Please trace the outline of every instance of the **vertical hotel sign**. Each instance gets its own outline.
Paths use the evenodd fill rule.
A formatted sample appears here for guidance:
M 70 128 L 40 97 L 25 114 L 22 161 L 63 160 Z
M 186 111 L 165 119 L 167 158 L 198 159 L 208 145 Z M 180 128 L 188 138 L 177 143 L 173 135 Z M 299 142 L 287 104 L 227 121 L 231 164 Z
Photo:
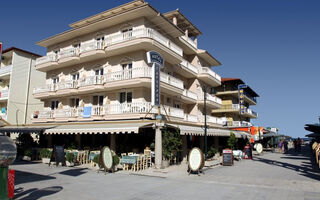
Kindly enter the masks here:
M 160 69 L 164 64 L 164 60 L 162 56 L 157 52 L 153 51 L 149 51 L 148 53 L 147 51 L 147 61 L 149 64 L 152 63 L 152 84 L 151 88 L 152 100 L 152 105 L 155 106 L 160 106 Z
M 240 115 L 246 114 L 245 113 L 244 98 L 244 88 L 247 88 L 247 85 L 243 84 L 239 85 L 238 86 L 238 91 L 239 101 L 240 111 Z

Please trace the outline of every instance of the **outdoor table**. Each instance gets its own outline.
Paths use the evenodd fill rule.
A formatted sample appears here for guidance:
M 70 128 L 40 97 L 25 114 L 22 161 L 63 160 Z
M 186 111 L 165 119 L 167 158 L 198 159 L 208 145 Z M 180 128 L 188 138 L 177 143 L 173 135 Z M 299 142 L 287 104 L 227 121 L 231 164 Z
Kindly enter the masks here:
M 124 164 L 136 164 L 138 157 L 138 155 L 130 155 L 132 156 L 126 155 L 128 156 L 124 156 L 121 158 L 121 162 L 119 163 Z

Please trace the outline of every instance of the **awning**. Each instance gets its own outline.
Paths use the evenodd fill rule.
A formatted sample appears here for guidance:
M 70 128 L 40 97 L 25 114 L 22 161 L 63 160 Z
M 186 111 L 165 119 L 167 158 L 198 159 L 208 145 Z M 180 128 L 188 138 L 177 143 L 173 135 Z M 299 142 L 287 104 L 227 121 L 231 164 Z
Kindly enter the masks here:
M 312 137 L 317 138 L 315 137 L 320 137 L 320 133 L 310 133 L 312 134 L 307 134 L 306 137 Z
M 243 139 L 248 138 L 250 137 L 250 134 L 246 132 L 242 131 L 233 131 L 234 135 L 235 133 L 236 138 L 245 138 Z
M 203 127 L 193 126 L 183 125 L 171 124 L 167 124 L 170 126 L 180 129 L 180 134 L 183 135 L 189 135 L 204 136 L 204 129 Z M 219 129 L 209 128 L 207 130 L 207 136 L 230 136 L 230 130 Z
M 142 128 L 147 126 L 151 124 L 150 122 L 126 122 L 120 123 L 116 122 L 118 123 L 104 123 L 78 124 L 60 125 L 50 129 L 46 129 L 43 134 L 110 134 L 129 133 L 127 134 L 134 133 L 139 133 L 139 128 Z
M 0 133 L 40 133 L 47 129 L 48 128 L 52 128 L 55 126 L 5 126 L 0 128 Z
M 265 138 L 268 137 L 285 137 L 285 135 L 278 134 L 274 133 L 269 133 L 261 135 L 261 137 Z

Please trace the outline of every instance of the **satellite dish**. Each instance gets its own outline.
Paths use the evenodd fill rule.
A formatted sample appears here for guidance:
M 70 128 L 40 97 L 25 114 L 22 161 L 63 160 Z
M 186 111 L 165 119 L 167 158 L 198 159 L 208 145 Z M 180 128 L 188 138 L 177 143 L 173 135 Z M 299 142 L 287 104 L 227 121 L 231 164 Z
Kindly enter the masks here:
M 256 147 L 255 146 L 257 153 L 261 154 L 263 151 L 263 147 L 261 143 L 258 143 L 255 145 Z
M 190 170 L 193 171 L 199 171 L 202 167 L 203 169 L 204 163 L 204 157 L 203 153 L 200 149 L 195 147 L 189 152 L 188 161 L 188 165 Z
M 110 151 L 109 147 L 105 146 L 105 148 L 104 146 L 101 152 L 102 164 L 103 168 L 104 166 L 105 171 L 110 170 L 112 169 L 113 163 L 113 158 L 111 150 Z

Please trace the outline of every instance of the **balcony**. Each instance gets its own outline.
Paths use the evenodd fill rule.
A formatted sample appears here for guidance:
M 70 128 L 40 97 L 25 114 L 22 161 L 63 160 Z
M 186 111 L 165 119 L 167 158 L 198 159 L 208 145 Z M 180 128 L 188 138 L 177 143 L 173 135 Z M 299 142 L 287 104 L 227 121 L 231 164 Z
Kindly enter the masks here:
M 240 114 L 240 105 L 238 104 L 229 104 L 227 105 L 222 105 L 220 109 L 212 110 L 212 113 L 225 113 L 229 112 L 238 113 Z M 250 109 L 246 107 L 245 107 L 244 111 L 246 112 L 243 114 L 245 117 L 256 118 L 258 117 L 258 114 Z
M 34 98 L 44 98 L 53 97 L 51 96 L 55 95 L 55 84 L 47 84 L 47 85 L 39 87 L 35 87 L 33 91 Z
M 174 95 L 178 94 L 182 94 L 184 89 L 183 82 L 181 80 L 174 77 L 163 72 L 160 72 L 160 81 L 161 86 L 165 91 L 166 93 Z
M 5 90 L 0 90 L 0 101 L 4 101 L 8 100 L 9 94 L 9 90 L 7 89 Z
M 223 123 L 227 126 L 232 127 L 250 127 L 252 124 L 250 122 L 242 121 L 226 121 Z
M 193 47 L 197 49 L 197 45 L 195 41 L 184 35 L 185 36 L 181 36 L 181 38 Z
M 220 120 L 220 118 L 208 115 L 206 116 L 207 120 L 207 123 L 217 125 L 223 125 L 223 122 L 221 118 Z M 204 116 L 202 116 L 200 121 L 203 123 L 204 123 Z
M 81 93 L 85 93 L 95 91 L 102 91 L 104 88 L 103 84 L 105 83 L 104 80 L 104 76 L 102 75 L 95 75 L 93 76 L 85 77 L 80 79 L 78 83 L 79 83 L 79 87 L 78 92 Z
M 104 43 L 99 41 L 93 40 L 92 40 L 88 42 L 81 43 L 80 50 L 80 59 L 82 62 L 86 62 L 94 60 L 99 59 L 106 57 L 106 55 L 104 49 Z
M 9 66 L 1 66 L 0 71 L 0 78 L 3 79 L 9 79 L 12 69 L 12 65 L 7 65 Z
M 199 71 L 198 78 L 211 86 L 216 87 L 221 85 L 221 77 L 212 70 L 210 68 L 206 67 L 201 67 Z
M 189 122 L 198 123 L 199 121 L 199 119 L 197 115 L 195 115 L 185 114 L 184 119 L 185 121 Z
M 221 99 L 215 96 L 213 96 L 207 93 L 206 96 L 206 106 L 211 108 L 216 109 L 221 107 L 222 101 Z M 204 106 L 204 97 L 203 92 L 202 94 L 198 96 L 198 104 Z
M 189 91 L 191 90 L 184 89 L 183 94 L 181 96 L 181 100 L 186 103 L 196 104 L 195 103 L 197 102 L 198 98 L 197 94 L 193 92 Z
M 197 76 L 199 71 L 197 67 L 193 65 L 189 62 L 187 60 L 183 59 L 181 63 L 180 62 L 181 70 L 177 69 L 179 71 L 177 72 L 182 71 L 179 73 L 182 73 L 188 78 L 192 78 Z
M 239 89 L 235 88 L 229 91 L 219 91 L 215 94 L 218 96 L 231 95 L 238 98 L 238 90 Z M 257 99 L 256 97 L 252 97 L 249 93 L 244 90 L 244 100 L 251 105 L 256 105 L 257 103 Z
M 47 55 L 36 59 L 36 68 L 41 71 L 46 71 L 51 67 L 53 67 L 58 66 L 58 62 L 56 61 L 58 61 L 57 56 L 55 53 L 52 53 Z
M 123 33 L 119 33 L 108 35 L 106 37 L 106 50 L 112 50 L 110 49 L 112 48 L 108 49 L 109 46 L 121 43 L 127 41 L 129 41 L 140 38 L 147 38 L 152 39 L 158 42 L 172 51 L 178 55 L 182 57 L 183 55 L 183 50 L 178 46 L 165 37 L 161 34 L 155 30 L 150 28 L 138 28 L 140 29 L 135 29 L 131 31 Z M 154 46 L 153 48 L 157 47 L 157 45 L 152 43 Z M 133 43 L 133 48 L 135 48 L 134 45 Z M 130 47 L 125 47 L 128 48 Z
M 58 61 L 59 67 L 62 67 L 78 63 L 80 59 L 79 54 L 79 49 L 77 48 L 73 48 L 72 46 L 72 48 L 61 50 L 58 54 Z

